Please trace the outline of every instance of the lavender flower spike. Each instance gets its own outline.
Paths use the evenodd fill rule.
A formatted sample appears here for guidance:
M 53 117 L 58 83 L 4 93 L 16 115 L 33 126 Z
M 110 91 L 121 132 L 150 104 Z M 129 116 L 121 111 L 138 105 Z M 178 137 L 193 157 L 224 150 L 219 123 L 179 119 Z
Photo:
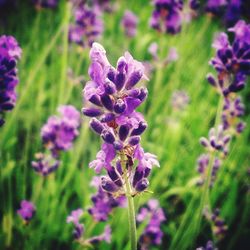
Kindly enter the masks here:
M 69 30 L 69 41 L 77 44 L 84 47 L 91 47 L 92 43 L 98 39 L 101 35 L 103 32 L 103 23 L 100 10 L 96 5 L 89 7 L 86 3 L 82 3 L 76 7 L 74 15 L 75 19 L 75 24 L 71 25 L 70 29 Z
M 132 12 L 128 10 L 126 10 L 122 19 L 122 21 L 121 23 L 125 31 L 125 34 L 129 37 L 134 37 L 136 35 L 138 22 L 138 17 Z
M 95 207 L 88 211 L 95 216 L 109 206 L 104 205 L 102 199 L 97 199 L 102 190 L 115 198 L 127 196 L 128 201 L 131 239 L 131 249 L 136 249 L 136 229 L 133 199 L 134 196 L 147 190 L 149 183 L 148 179 L 152 169 L 155 165 L 159 167 L 159 163 L 155 155 L 145 152 L 140 144 L 141 136 L 148 126 L 144 119 L 143 115 L 136 111 L 137 107 L 141 105 L 147 96 L 147 89 L 144 87 L 137 87 L 140 82 L 145 78 L 143 64 L 137 61 L 127 52 L 123 56 L 118 59 L 116 67 L 112 66 L 107 59 L 105 50 L 99 43 L 94 43 L 90 51 L 91 64 L 89 68 L 89 74 L 91 79 L 84 88 L 83 93 L 86 105 L 82 110 L 84 115 L 91 117 L 90 126 L 96 134 L 100 136 L 104 142 L 101 151 L 98 152 L 97 158 L 88 165 L 98 173 L 104 170 L 107 174 L 101 177 L 100 188 L 98 196 L 94 198 Z M 102 220 L 106 219 L 106 214 L 109 214 L 109 208 L 108 210 Z M 136 161 L 138 166 L 134 166 Z
M 159 203 L 158 200 L 152 199 L 150 200 L 149 200 L 146 207 L 141 208 L 138 215 L 137 216 L 137 221 L 140 223 L 146 220 L 150 220 L 149 221 L 144 230 L 144 231 L 140 237 L 140 241 L 141 249 L 146 250 L 150 250 L 152 246 L 160 246 L 163 235 L 163 233 L 160 227 L 163 222 L 167 220 L 164 214 L 163 209 L 159 207 Z
M 150 26 L 160 32 L 165 33 L 175 34 L 181 31 L 181 24 L 182 20 L 181 16 L 181 12 L 183 8 L 183 1 L 181 0 L 154 0 L 152 1 L 153 3 L 155 8 L 152 14 L 152 16 L 150 20 Z
M 21 201 L 21 207 L 17 212 L 26 223 L 27 223 L 32 219 L 36 212 L 36 208 L 32 202 L 26 200 L 22 200 L 24 201 Z
M 74 226 L 73 235 L 75 239 L 80 239 L 84 232 L 84 228 L 83 224 L 80 223 L 79 220 L 83 213 L 83 210 L 81 209 L 75 209 L 77 210 L 73 210 L 69 216 L 68 216 L 66 221 L 68 222 L 66 223 L 70 223 L 72 222 Z
M 4 35 L 0 37 L 0 87 L 1 85 L 0 92 L 0 128 L 4 123 L 4 113 L 9 111 L 13 109 L 16 103 L 17 95 L 15 89 L 19 81 L 17 74 L 17 70 L 16 66 L 18 59 L 20 59 L 22 51 L 14 37 Z

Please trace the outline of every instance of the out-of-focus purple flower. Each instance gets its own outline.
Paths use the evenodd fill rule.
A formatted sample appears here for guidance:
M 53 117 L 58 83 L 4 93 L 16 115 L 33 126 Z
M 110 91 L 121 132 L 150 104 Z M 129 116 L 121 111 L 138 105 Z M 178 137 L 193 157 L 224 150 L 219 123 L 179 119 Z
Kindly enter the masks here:
M 85 47 L 91 46 L 93 42 L 97 40 L 101 35 L 103 31 L 103 23 L 101 15 L 100 9 L 96 6 L 89 7 L 86 3 L 82 3 L 76 7 L 74 15 L 75 17 L 75 24 L 70 26 L 69 33 L 69 42 L 73 42 Z
M 125 31 L 125 34 L 129 37 L 133 37 L 135 36 L 137 32 L 138 18 L 132 11 L 126 10 L 123 16 L 121 23 Z
M 89 208 L 88 211 L 93 217 L 95 221 L 107 221 L 108 217 L 112 212 L 114 208 L 118 207 L 122 207 L 126 206 L 126 200 L 125 196 L 121 196 L 117 198 L 115 198 L 109 193 L 104 191 L 101 186 L 101 178 L 97 177 L 93 177 L 95 178 L 92 181 L 92 185 L 94 185 L 97 189 L 97 193 L 91 197 L 91 199 L 93 203 L 93 207 Z
M 205 247 L 200 247 L 195 250 L 218 250 L 215 246 L 212 241 L 209 241 L 207 242 Z
M 139 241 L 141 249 L 145 250 L 149 249 L 153 246 L 159 246 L 161 243 L 163 235 L 163 233 L 161 229 L 161 225 L 166 219 L 163 209 L 159 207 L 159 203 L 156 199 L 152 199 L 150 200 L 149 200 L 146 207 L 142 207 L 139 212 L 137 216 L 137 222 L 140 223 L 144 221 L 148 221 L 148 222 L 142 234 L 139 239 Z
M 83 211 L 82 209 L 75 209 L 77 210 L 73 210 L 69 216 L 67 217 L 66 222 L 69 223 L 73 223 L 74 227 L 73 233 L 73 237 L 77 240 L 81 238 L 84 233 L 84 225 L 79 222 L 81 215 L 82 217 Z
M 160 32 L 174 34 L 180 32 L 181 28 L 181 12 L 183 8 L 183 1 L 181 0 L 154 0 L 153 3 L 155 8 L 152 14 L 150 22 L 151 27 L 159 31 Z
M 226 10 L 225 17 L 224 15 L 225 22 L 228 28 L 229 27 L 233 25 L 239 20 L 240 20 L 243 13 L 242 11 L 243 5 L 243 1 L 241 0 L 229 0 L 228 3 Z
M 32 166 L 34 170 L 43 176 L 46 176 L 55 171 L 56 171 L 59 166 L 60 163 L 61 162 L 51 156 L 50 154 L 48 155 L 42 153 L 38 153 L 35 155 L 36 161 L 32 161 Z
M 156 67 L 164 67 L 170 63 L 178 60 L 179 56 L 177 51 L 176 48 L 172 47 L 170 47 L 168 53 L 164 59 L 159 58 L 158 51 L 158 44 L 155 42 L 154 42 L 150 44 L 148 48 L 148 52 L 150 53 L 153 58 L 153 60 L 152 65 Z
M 20 59 L 22 51 L 14 37 L 4 35 L 0 37 L 0 128 L 4 124 L 3 113 L 9 111 L 13 109 L 16 103 L 17 95 L 15 89 L 19 81 L 17 74 L 17 67 L 16 69 L 17 60 Z
M 85 230 L 84 226 L 81 222 L 80 224 L 80 219 L 83 214 L 83 210 L 79 208 L 80 209 L 73 210 L 66 220 L 67 223 L 73 223 L 74 227 L 73 234 L 74 239 L 78 240 L 81 244 L 83 246 L 87 246 L 98 243 L 102 241 L 107 241 L 105 242 L 110 243 L 111 241 L 111 228 L 108 224 L 105 228 L 103 233 L 97 236 L 93 236 L 93 237 L 86 239 L 81 238 L 84 236 Z
M 212 14 L 217 15 L 222 14 L 225 6 L 227 5 L 227 0 L 208 0 L 206 6 L 206 11 Z
M 199 185 L 203 185 L 205 181 L 208 177 L 208 169 L 209 161 L 210 159 L 208 154 L 203 154 L 198 158 L 197 163 L 197 170 L 201 176 L 201 177 L 197 184 Z M 213 163 L 212 170 L 211 174 L 210 187 L 212 187 L 215 181 L 217 173 L 221 165 L 221 161 L 219 158 L 215 158 L 214 162 Z
M 224 103 L 223 111 L 222 115 L 223 127 L 224 130 L 230 130 L 233 132 L 241 133 L 244 129 L 246 124 L 239 119 L 244 115 L 245 108 L 243 103 L 242 102 L 240 97 L 232 98 L 234 97 L 227 97 L 229 98 L 225 98 Z
M 250 25 L 241 20 L 233 27 L 228 30 L 235 33 L 235 37 L 232 46 L 230 43 L 226 34 L 221 32 L 216 38 L 212 46 L 216 49 L 216 57 L 212 58 L 210 63 L 216 70 L 218 75 L 218 79 L 215 79 L 210 73 L 207 77 L 207 79 L 211 85 L 215 87 L 226 96 L 233 92 L 237 92 L 244 88 L 246 80 L 246 77 L 250 75 Z
M 1 56 L 12 58 L 17 60 L 21 58 L 22 50 L 19 46 L 18 42 L 16 40 L 13 36 L 9 36 L 3 35 L 0 38 L 0 55 L 3 55 Z
M 224 238 L 225 235 L 227 231 L 227 227 L 228 228 L 225 222 L 220 216 L 220 209 L 216 208 L 213 212 L 209 212 L 208 209 L 205 209 L 204 211 L 204 215 L 207 219 L 208 220 L 213 224 L 213 232 L 216 237 L 216 238 L 220 240 L 220 239 Z
M 76 110 L 74 106 L 69 105 L 59 106 L 58 111 L 61 116 L 53 116 L 49 118 L 46 124 L 42 127 L 41 132 L 41 136 L 44 144 L 46 148 L 50 149 L 54 157 L 58 155 L 60 151 L 65 151 L 69 150 L 72 146 L 73 141 L 74 141 L 79 133 L 78 129 L 80 125 L 80 113 Z
M 29 222 L 32 219 L 36 212 L 36 208 L 32 202 L 26 200 L 22 200 L 24 201 L 21 201 L 21 205 L 20 205 L 21 207 L 17 212 L 22 218 L 25 222 Z
M 213 150 L 221 151 L 224 155 L 225 157 L 228 153 L 229 147 L 229 143 L 231 139 L 231 136 L 226 133 L 225 132 L 222 125 L 220 125 L 215 129 L 216 128 L 212 128 L 210 129 L 208 139 L 204 138 L 206 137 L 201 137 L 200 140 L 200 144 L 204 147 L 209 151 L 215 151 Z
M 154 42 L 150 44 L 148 48 L 148 52 L 152 55 L 154 59 L 158 60 L 158 44 L 155 42 Z
M 104 231 L 101 235 L 95 236 L 92 237 L 85 241 L 91 244 L 95 244 L 100 242 L 103 241 L 108 242 L 106 243 L 111 243 L 111 232 L 112 234 L 111 227 L 108 225 L 106 225 L 104 229 Z
M 57 7 L 59 2 L 59 0 L 33 0 L 33 2 L 37 8 L 49 8 L 53 9 Z
M 73 105 L 63 105 L 58 108 L 59 116 L 51 116 L 41 130 L 41 136 L 45 149 L 49 151 L 45 153 L 37 153 L 35 156 L 36 160 L 32 162 L 32 166 L 35 171 L 39 173 L 43 176 L 47 176 L 49 174 L 53 172 L 59 167 L 60 161 L 58 160 L 59 156 L 62 151 L 68 151 L 73 145 L 74 140 L 75 140 L 79 133 L 80 121 L 80 114 Z
M 189 5 L 190 9 L 195 10 L 197 10 L 200 6 L 200 1 L 198 0 L 189 0 Z
M 111 0 L 93 0 L 93 5 L 97 6 L 99 8 L 103 11 L 107 12 L 111 12 L 113 11 L 113 7 L 110 1 Z
M 189 103 L 190 99 L 188 95 L 185 91 L 181 90 L 177 90 L 179 91 L 174 91 L 171 98 L 171 104 L 174 109 L 178 111 L 182 111 L 185 110 L 185 109 Z

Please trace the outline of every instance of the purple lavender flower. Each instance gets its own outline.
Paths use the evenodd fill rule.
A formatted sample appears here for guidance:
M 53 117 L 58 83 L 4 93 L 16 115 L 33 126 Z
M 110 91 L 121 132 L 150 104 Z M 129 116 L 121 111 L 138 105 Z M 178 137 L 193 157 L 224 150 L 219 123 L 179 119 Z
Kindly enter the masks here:
M 49 118 L 46 124 L 42 127 L 41 132 L 41 136 L 45 147 L 51 151 L 53 155 L 57 157 L 60 151 L 65 151 L 69 150 L 72 146 L 73 141 L 75 140 L 79 133 L 78 129 L 80 125 L 80 113 L 76 110 L 74 106 L 68 105 L 64 105 L 66 106 L 61 106 L 57 109 L 61 116 L 53 116 Z
M 185 91 L 181 90 L 179 90 L 174 92 L 173 93 L 171 99 L 171 104 L 174 109 L 178 111 L 182 111 L 186 108 L 189 103 L 190 99 L 188 95 Z
M 73 42 L 85 47 L 91 46 L 93 42 L 97 40 L 102 33 L 103 31 L 103 23 L 101 17 L 101 13 L 98 7 L 94 6 L 90 8 L 87 4 L 80 4 L 80 5 L 76 7 L 74 15 L 75 15 L 75 24 L 70 27 L 69 34 L 69 42 Z
M 21 207 L 17 212 L 26 223 L 27 223 L 32 219 L 36 212 L 36 209 L 33 203 L 29 201 L 25 200 L 21 201 Z
M 91 80 L 86 85 L 83 91 L 84 97 L 87 102 L 88 107 L 83 107 L 83 114 L 92 118 L 90 122 L 90 126 L 96 133 L 100 135 L 104 142 L 101 151 L 98 152 L 97 159 L 90 163 L 90 167 L 95 169 L 96 173 L 100 173 L 102 169 L 105 169 L 108 175 L 101 178 L 101 186 L 106 192 L 115 194 L 119 196 L 126 193 L 124 186 L 124 174 L 134 177 L 132 178 L 133 195 L 146 190 L 149 184 L 147 177 L 148 177 L 153 166 L 159 166 L 156 156 L 145 152 L 140 145 L 140 137 L 147 127 L 147 125 L 142 115 L 134 110 L 144 101 L 147 95 L 147 90 L 143 87 L 137 88 L 136 86 L 144 76 L 144 68 L 142 64 L 134 59 L 127 51 L 123 57 L 119 57 L 116 68 L 111 66 L 106 56 L 106 52 L 100 44 L 94 43 L 90 51 L 90 56 L 92 63 L 89 69 L 89 73 Z M 138 163 L 136 168 L 131 168 L 137 159 Z
M 209 162 L 209 155 L 207 154 L 203 154 L 198 158 L 197 163 L 197 170 L 201 177 L 197 184 L 199 185 L 203 185 L 207 177 L 207 173 Z M 211 175 L 211 181 L 209 185 L 212 187 L 215 181 L 217 174 L 218 171 L 221 165 L 221 161 L 219 158 L 215 158 L 214 162 L 213 163 Z
M 206 6 L 206 11 L 210 13 L 215 15 L 219 15 L 223 13 L 224 8 L 227 4 L 227 0 L 208 0 Z
M 244 114 L 245 108 L 243 103 L 242 102 L 240 97 L 227 97 L 229 98 L 225 98 L 224 103 L 223 111 L 222 115 L 223 127 L 224 130 L 228 130 L 228 129 L 232 130 L 233 133 L 242 133 L 245 127 L 245 123 L 240 120 L 240 119 Z
M 75 209 L 77 210 L 73 210 L 69 216 L 67 218 L 67 223 L 71 223 L 72 222 L 74 226 L 73 235 L 74 239 L 78 240 L 79 239 L 81 238 L 84 233 L 84 225 L 79 222 L 81 215 L 82 217 L 83 211 L 82 209 Z
M 9 36 L 3 35 L 0 38 L 0 55 L 3 55 L 1 56 L 12 58 L 17 60 L 21 58 L 22 50 L 19 46 L 18 42 L 16 40 L 13 36 Z
M 250 25 L 247 25 L 244 21 L 240 20 L 234 27 L 228 30 L 235 33 L 235 37 L 232 46 L 231 46 L 225 33 L 220 33 L 216 38 L 212 46 L 216 49 L 217 53 L 216 57 L 212 58 L 210 63 L 214 67 L 218 74 L 218 80 L 216 80 L 210 73 L 207 78 L 210 84 L 215 87 L 226 96 L 233 92 L 237 92 L 244 88 L 245 84 L 246 78 L 250 73 Z
M 169 49 L 168 53 L 164 59 L 159 58 L 158 53 L 158 44 L 155 42 L 154 42 L 150 44 L 148 48 L 148 52 L 150 53 L 153 58 L 153 65 L 160 67 L 163 67 L 169 64 L 170 63 L 178 60 L 179 56 L 177 51 L 176 48 L 173 47 L 169 48 Z
M 183 8 L 183 1 L 181 0 L 153 0 L 153 3 L 155 8 L 152 14 L 152 16 L 150 22 L 151 27 L 155 29 L 160 32 L 165 33 L 175 34 L 181 31 L 181 12 Z
M 86 240 L 87 243 L 94 244 L 98 243 L 102 241 L 104 241 L 108 243 L 111 243 L 111 228 L 108 224 L 106 227 L 105 225 L 104 231 L 101 235 L 95 236 L 92 237 Z
M 229 0 L 228 3 L 226 10 L 225 17 L 224 15 L 225 22 L 228 28 L 229 27 L 230 27 L 236 23 L 237 23 L 237 21 L 241 19 L 241 17 L 243 14 L 242 10 L 243 6 L 243 1 L 241 0 Z
M 57 7 L 59 2 L 59 0 L 33 0 L 33 2 L 37 8 L 49 8 L 53 9 Z
M 215 246 L 212 241 L 208 241 L 205 247 L 200 247 L 195 250 L 218 250 Z
M 46 176 L 55 171 L 59 167 L 60 161 L 58 160 L 59 156 L 62 151 L 67 151 L 73 146 L 73 142 L 79 134 L 78 130 L 80 126 L 80 114 L 74 106 L 68 105 L 63 105 L 58 108 L 58 112 L 60 113 L 60 116 L 51 116 L 41 130 L 41 135 L 43 143 L 45 148 L 48 152 L 42 153 L 37 153 L 35 156 L 36 160 L 32 162 L 32 166 L 35 171 L 39 173 L 43 176 Z
M 210 129 L 209 134 L 209 138 L 207 139 L 204 137 L 200 138 L 200 142 L 202 146 L 206 148 L 208 151 L 212 151 L 216 150 L 217 151 L 221 151 L 225 157 L 228 153 L 229 145 L 230 139 L 231 141 L 231 136 L 225 133 L 225 132 L 222 125 L 219 125 L 217 129 L 213 128 Z
M 32 166 L 34 170 L 43 176 L 46 176 L 55 171 L 56 171 L 59 166 L 60 162 L 49 154 L 47 155 L 42 153 L 38 153 L 35 155 L 36 161 L 32 161 Z
M 14 37 L 4 35 L 0 37 L 0 126 L 4 125 L 3 113 L 9 111 L 13 109 L 16 103 L 17 95 L 15 91 L 16 86 L 19 82 L 17 75 L 17 67 L 16 69 L 17 60 L 20 59 L 22 51 Z
M 112 12 L 113 8 L 111 4 L 110 0 L 93 0 L 93 5 L 96 6 L 103 11 L 110 12 Z
M 190 9 L 195 10 L 196 11 L 200 6 L 200 1 L 198 0 L 189 0 L 189 5 Z
M 97 236 L 94 236 L 90 238 L 86 239 L 82 238 L 84 237 L 85 229 L 83 224 L 81 222 L 80 224 L 80 219 L 83 214 L 83 210 L 79 208 L 80 209 L 73 210 L 69 216 L 67 218 L 67 223 L 73 223 L 74 227 L 73 234 L 74 239 L 75 239 L 83 246 L 89 246 L 98 243 L 102 241 L 107 241 L 105 242 L 110 243 L 111 241 L 111 229 L 109 225 L 106 226 L 103 233 Z
M 108 217 L 111 213 L 115 207 L 123 207 L 126 205 L 126 201 L 125 196 L 121 196 L 117 198 L 114 198 L 111 194 L 106 192 L 102 189 L 100 185 L 101 183 L 101 178 L 97 177 L 94 177 L 92 181 L 92 186 L 96 187 L 97 191 L 97 193 L 91 197 L 91 199 L 93 203 L 93 207 L 89 208 L 88 211 L 93 217 L 95 221 L 107 221 Z
M 152 246 L 159 246 L 161 243 L 163 235 L 163 233 L 160 227 L 163 222 L 167 220 L 164 214 L 163 209 L 159 207 L 159 203 L 156 199 L 152 199 L 150 200 L 149 200 L 146 207 L 141 208 L 137 216 L 137 222 L 140 223 L 146 220 L 148 222 L 139 240 L 141 248 L 143 250 L 151 249 Z
M 135 36 L 137 32 L 138 18 L 132 11 L 126 10 L 123 16 L 122 21 L 121 23 L 125 31 L 125 34 L 129 37 L 133 37 Z
M 213 232 L 215 236 L 218 240 L 224 238 L 225 235 L 227 231 L 227 225 L 226 225 L 224 220 L 220 217 L 220 209 L 216 208 L 213 212 L 209 212 L 208 209 L 205 209 L 204 214 L 207 220 L 208 220 L 212 223 L 213 227 Z

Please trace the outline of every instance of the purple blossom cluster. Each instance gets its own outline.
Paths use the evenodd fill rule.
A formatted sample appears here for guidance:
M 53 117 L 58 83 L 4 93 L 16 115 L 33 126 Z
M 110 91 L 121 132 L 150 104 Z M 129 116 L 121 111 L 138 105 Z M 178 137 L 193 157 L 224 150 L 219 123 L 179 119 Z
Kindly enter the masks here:
M 183 90 L 176 90 L 178 91 L 174 91 L 171 97 L 171 104 L 174 110 L 178 111 L 182 111 L 186 108 L 190 101 L 190 99 L 187 93 Z
M 137 216 L 137 222 L 140 223 L 147 221 L 147 224 L 139 240 L 141 250 L 147 250 L 154 246 L 159 246 L 161 243 L 163 235 L 163 233 L 161 229 L 161 225 L 166 219 L 164 212 L 162 208 L 160 208 L 158 200 L 154 199 L 150 199 L 152 200 L 149 200 L 146 207 L 142 207 L 139 212 Z
M 231 100 L 231 97 L 226 98 L 224 102 L 222 117 L 223 129 L 226 130 L 228 129 L 232 131 L 232 134 L 237 133 L 242 133 L 246 125 L 245 124 L 240 118 L 244 115 L 245 111 L 245 108 L 240 97 L 236 97 L 235 99 L 234 95 Z
M 43 144 L 48 153 L 39 153 L 35 155 L 36 161 L 32 161 L 32 166 L 36 172 L 40 173 L 41 175 L 45 176 L 55 171 L 58 167 L 60 163 L 58 159 L 61 152 L 64 151 L 68 151 L 73 145 L 74 140 L 75 140 L 79 133 L 80 121 L 80 113 L 76 110 L 74 106 L 70 105 L 59 106 L 58 111 L 61 116 L 51 116 L 41 130 L 41 136 Z
M 16 65 L 21 56 L 22 51 L 17 42 L 15 38 L 11 36 L 2 35 L 0 38 L 0 127 L 5 123 L 3 118 L 4 112 L 7 112 L 13 109 L 16 103 L 17 95 L 15 89 L 19 81 L 17 74 L 17 69 Z
M 197 184 L 199 185 L 203 185 L 204 184 L 208 174 L 209 157 L 209 154 L 203 154 L 198 158 L 197 163 L 197 170 L 200 175 L 200 179 Z M 221 165 L 221 161 L 219 158 L 215 158 L 214 162 L 213 163 L 212 170 L 211 174 L 210 187 L 212 187 L 216 178 L 217 173 Z
M 111 12 L 113 11 L 113 7 L 110 0 L 93 0 L 93 4 L 99 7 L 100 10 L 107 12 Z
M 145 153 L 140 144 L 141 135 L 148 126 L 141 113 L 135 111 L 137 107 L 143 103 L 147 96 L 147 89 L 144 87 L 135 87 L 145 77 L 143 64 L 137 61 L 127 52 L 123 56 L 118 59 L 116 69 L 111 65 L 106 56 L 106 52 L 100 44 L 94 43 L 90 51 L 91 65 L 89 69 L 89 74 L 91 79 L 86 85 L 83 91 L 84 99 L 86 103 L 82 111 L 84 115 L 91 117 L 90 126 L 101 137 L 104 142 L 101 149 L 97 154 L 97 158 L 90 163 L 90 167 L 95 169 L 96 173 L 100 173 L 102 169 L 106 170 L 108 176 L 102 176 L 101 181 L 101 186 L 106 191 L 118 195 L 122 195 L 126 193 L 126 189 L 124 185 L 124 178 L 131 180 L 134 195 L 147 189 L 149 183 L 147 179 L 153 166 L 160 166 L 155 155 L 149 153 Z M 138 162 L 137 167 L 133 168 L 135 160 Z
M 59 0 L 33 0 L 34 5 L 38 8 L 49 8 L 53 9 L 57 7 L 59 3 Z
M 20 209 L 17 210 L 17 212 L 26 223 L 27 223 L 32 219 L 36 212 L 36 208 L 32 202 L 26 200 L 22 200 L 24 201 L 21 201 L 21 205 Z
M 223 17 L 225 24 L 229 27 L 233 25 L 244 16 L 245 16 L 245 9 L 247 4 L 246 2 L 248 1 L 240 0 L 208 0 L 205 7 L 205 11 L 212 14 L 213 15 L 219 17 Z
M 121 23 L 124 29 L 126 36 L 131 37 L 137 36 L 136 35 L 137 32 L 138 18 L 132 11 L 126 10 L 123 16 Z
M 100 242 L 103 241 L 107 241 L 105 242 L 110 243 L 111 239 L 111 229 L 109 225 L 106 226 L 103 233 L 97 236 L 94 236 L 90 238 L 86 239 L 84 237 L 85 229 L 83 224 L 81 222 L 80 224 L 80 219 L 83 214 L 83 210 L 81 209 L 75 209 L 77 210 L 73 210 L 69 216 L 67 218 L 67 223 L 72 223 L 74 227 L 73 231 L 73 235 L 74 239 L 78 241 L 81 245 L 85 246 L 89 246 Z
M 81 2 L 81 3 L 75 6 L 74 12 L 75 24 L 70 27 L 69 32 L 69 41 L 77 44 L 84 47 L 91 47 L 92 43 L 98 39 L 101 35 L 103 32 L 103 23 L 100 9 L 98 5 L 88 6 L 87 3 Z
M 183 2 L 182 0 L 153 0 L 154 10 L 152 14 L 150 22 L 150 26 L 160 32 L 165 33 L 175 34 L 181 31 L 182 18 Z
M 216 49 L 216 57 L 212 58 L 210 62 L 217 72 L 217 80 L 213 75 L 209 74 L 207 77 L 207 79 L 212 86 L 213 86 L 226 97 L 231 93 L 237 92 L 241 90 L 245 87 L 246 77 L 250 75 L 250 25 L 245 23 L 245 21 L 241 20 L 233 27 L 228 30 L 235 34 L 235 37 L 232 46 L 229 41 L 226 33 L 220 33 L 216 38 L 212 46 Z
M 212 128 L 210 129 L 208 139 L 204 137 L 201 137 L 200 140 L 200 144 L 209 152 L 217 151 L 220 152 L 225 156 L 228 154 L 229 148 L 229 143 L 231 139 L 231 136 L 226 133 L 222 125 L 220 125 L 216 128 Z
M 209 241 L 207 242 L 205 247 L 200 247 L 195 250 L 218 250 L 218 247 L 217 249 L 212 241 Z
M 168 54 L 164 57 L 166 58 L 161 59 L 159 56 L 158 48 L 158 44 L 155 42 L 154 42 L 149 45 L 148 50 L 149 54 L 152 56 L 153 60 L 153 62 L 151 63 L 153 67 L 164 67 L 168 65 L 169 63 L 177 61 L 179 57 L 177 50 L 173 47 L 169 48 Z
M 211 222 L 213 226 L 212 231 L 213 229 L 213 233 L 218 240 L 223 239 L 227 231 L 227 226 L 224 220 L 220 216 L 220 209 L 216 208 L 211 214 L 207 209 L 205 209 L 204 214 L 207 220 Z
M 126 201 L 125 196 L 122 196 L 115 198 L 109 193 L 105 192 L 100 185 L 101 181 L 100 177 L 95 176 L 92 181 L 92 185 L 97 189 L 97 193 L 92 196 L 91 199 L 93 203 L 93 207 L 89 208 L 88 210 L 89 214 L 91 214 L 95 221 L 107 221 L 109 215 L 113 210 L 114 208 L 119 207 L 123 207 L 126 205 Z

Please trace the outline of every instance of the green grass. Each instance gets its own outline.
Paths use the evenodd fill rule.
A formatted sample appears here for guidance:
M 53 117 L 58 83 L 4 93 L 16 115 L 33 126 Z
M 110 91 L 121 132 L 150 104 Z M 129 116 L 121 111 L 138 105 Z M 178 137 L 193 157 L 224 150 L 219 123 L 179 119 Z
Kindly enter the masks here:
M 85 210 L 91 205 L 90 197 L 94 191 L 90 186 L 90 180 L 95 172 L 88 168 L 88 163 L 95 158 L 101 143 L 98 137 L 89 130 L 87 118 L 83 117 L 80 134 L 71 150 L 62 155 L 63 163 L 55 174 L 43 179 L 32 170 L 31 165 L 35 153 L 42 149 L 40 130 L 50 115 L 54 115 L 59 104 L 73 104 L 80 110 L 82 106 L 82 85 L 73 83 L 67 76 L 67 69 L 71 68 L 76 76 L 83 75 L 86 80 L 89 64 L 88 49 L 80 50 L 77 46 L 67 44 L 67 31 L 70 9 L 64 0 L 56 11 L 35 11 L 32 6 L 23 2 L 19 9 L 9 13 L 7 24 L 0 28 L 0 34 L 15 35 L 23 50 L 23 55 L 18 66 L 20 81 L 17 91 L 19 96 L 15 109 L 6 116 L 6 123 L 0 132 L 0 190 L 1 194 L 0 211 L 0 249 L 37 249 L 41 250 L 56 249 L 80 249 L 78 245 L 72 241 L 70 225 L 66 224 L 66 216 L 74 209 L 81 207 Z M 204 244 L 212 238 L 210 226 L 203 218 L 199 218 L 203 189 L 195 186 L 195 180 L 198 175 L 196 171 L 196 159 L 204 151 L 199 144 L 199 138 L 207 135 L 208 131 L 214 124 L 219 97 L 205 79 L 206 74 L 213 70 L 207 63 L 214 53 L 211 44 L 215 33 L 223 29 L 215 21 L 203 16 L 189 24 L 184 25 L 182 33 L 175 36 L 160 35 L 148 27 L 148 21 L 153 7 L 141 1 L 120 1 L 114 13 L 104 15 L 105 31 L 101 41 L 112 63 L 127 50 L 139 61 L 150 59 L 147 49 L 150 43 L 155 41 L 161 44 L 160 53 L 163 58 L 171 46 L 177 47 L 180 59 L 163 69 L 156 69 L 147 84 L 149 91 L 149 98 L 139 110 L 144 113 L 149 126 L 143 137 L 142 143 L 146 150 L 157 155 L 162 168 L 154 170 L 150 180 L 150 189 L 154 192 L 135 198 L 136 209 L 151 197 L 158 198 L 167 215 L 167 222 L 163 224 L 164 236 L 162 246 L 154 249 L 186 250 L 193 249 Z M 236 250 L 243 250 L 250 232 L 249 225 L 250 209 L 249 194 L 247 190 L 250 145 L 249 144 L 250 130 L 249 125 L 243 133 L 232 141 L 229 155 L 219 171 L 216 183 L 209 195 L 212 208 L 220 207 L 229 229 L 225 239 L 218 243 L 219 249 Z M 113 232 L 111 246 L 104 243 L 100 244 L 97 249 L 108 249 L 124 250 L 129 249 L 127 221 L 127 211 L 118 207 L 109 219 Z M 126 7 L 139 15 L 140 21 L 137 37 L 128 40 L 120 27 L 120 20 Z M 37 213 L 29 226 L 24 226 L 16 212 L 22 199 L 32 200 L 36 204 Z M 177 89 L 185 90 L 190 96 L 190 104 L 182 116 L 178 115 L 170 105 L 171 94 Z M 102 231 L 104 223 L 93 224 L 92 217 L 85 213 L 83 219 L 88 235 L 95 235 Z M 250 90 L 249 86 L 243 92 L 245 103 L 249 100 Z M 249 102 L 244 120 L 249 124 Z

